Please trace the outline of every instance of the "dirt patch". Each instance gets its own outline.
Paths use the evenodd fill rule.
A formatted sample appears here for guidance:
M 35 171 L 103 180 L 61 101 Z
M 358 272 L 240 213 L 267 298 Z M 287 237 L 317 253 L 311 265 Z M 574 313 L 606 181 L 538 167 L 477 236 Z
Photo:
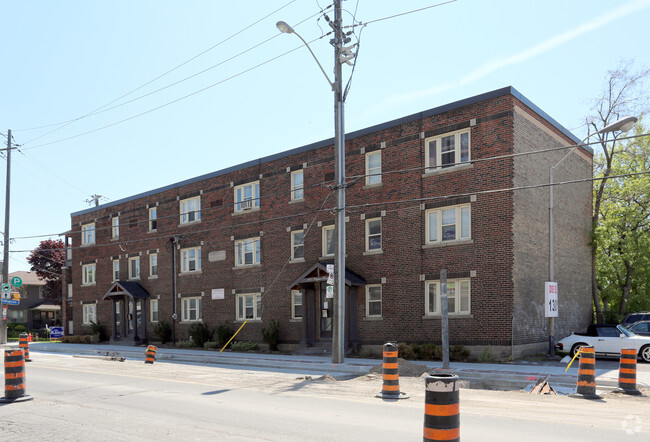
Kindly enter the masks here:
M 415 364 L 404 359 L 398 357 L 398 372 L 400 376 L 413 377 L 419 377 L 428 372 L 429 370 L 423 365 L 419 364 Z M 370 369 L 369 373 L 374 373 L 383 374 L 383 363 Z

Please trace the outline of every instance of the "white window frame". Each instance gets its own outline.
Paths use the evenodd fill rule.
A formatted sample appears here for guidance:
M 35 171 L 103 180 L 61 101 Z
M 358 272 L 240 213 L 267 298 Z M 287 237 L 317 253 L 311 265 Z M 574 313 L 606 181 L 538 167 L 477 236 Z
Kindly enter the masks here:
M 261 293 L 248 293 L 244 294 L 236 294 L 236 321 L 255 320 L 261 320 Z M 247 308 L 252 308 L 252 316 L 250 317 L 246 314 Z M 252 305 L 250 307 L 246 304 L 250 301 Z
M 378 252 L 383 250 L 383 231 L 382 233 L 383 225 L 382 218 L 380 217 L 374 218 L 366 219 L 365 226 L 365 243 L 367 252 Z M 379 222 L 379 233 L 370 234 L 370 224 Z M 380 247 L 371 248 L 371 237 L 374 238 L 379 237 Z
M 95 223 L 88 223 L 90 224 L 85 224 L 81 226 L 82 236 L 82 245 L 88 245 L 95 244 L 96 240 L 95 235 Z
M 371 318 L 381 318 L 383 311 L 383 289 L 381 284 L 371 284 L 366 286 L 366 317 Z M 380 313 L 378 315 L 377 313 L 371 314 L 370 311 L 371 303 L 375 304 L 379 304 Z M 378 289 L 379 299 L 370 299 L 371 291 L 376 295 Z
M 295 171 L 291 173 L 291 201 L 300 201 L 304 200 L 304 170 L 300 169 Z
M 133 257 L 128 257 L 128 279 L 131 280 L 140 279 L 141 271 L 140 260 L 140 256 Z
M 97 311 L 97 304 L 95 303 L 82 304 L 82 321 L 83 325 L 91 325 L 91 322 L 97 322 L 96 317 Z
M 151 207 L 153 208 L 149 208 L 149 216 L 148 220 L 149 232 L 153 232 L 157 231 L 157 220 L 158 222 L 157 213 L 157 207 Z
M 451 279 L 447 281 L 448 301 L 448 311 L 449 315 L 467 315 L 471 314 L 471 278 L 461 278 L 459 279 Z M 440 284 L 439 280 L 425 281 L 425 316 L 441 316 L 441 307 L 440 302 L 441 297 Z M 431 305 L 430 289 L 434 289 L 433 298 L 434 306 Z M 461 308 L 464 301 L 466 304 L 466 309 Z M 457 292 L 457 287 L 460 287 L 460 293 Z
M 150 299 L 150 322 L 158 322 L 159 320 L 159 304 L 158 299 Z
M 180 224 L 183 225 L 196 223 L 200 222 L 201 218 L 201 200 L 200 196 L 184 199 L 179 201 L 180 219 Z
M 120 264 L 119 259 L 116 259 L 112 260 L 112 281 L 114 282 L 119 280 L 120 276 Z
M 450 243 L 471 240 L 471 204 L 462 204 L 464 205 L 449 206 L 425 210 L 426 244 L 433 244 Z M 455 238 L 443 240 L 443 228 L 453 225 L 455 230 Z M 454 223 L 442 224 L 446 221 L 443 215 L 450 213 L 446 211 L 453 211 L 454 217 Z M 465 212 L 467 214 L 466 219 L 462 219 Z
M 201 271 L 201 246 L 195 247 L 185 248 L 180 250 L 181 269 L 181 273 L 193 273 Z
M 298 290 L 291 290 L 291 318 L 295 320 L 302 320 L 303 311 L 302 313 L 304 295 L 302 291 Z M 296 315 L 296 308 L 299 307 L 301 311 L 300 315 Z M 297 296 L 300 299 L 296 299 Z
M 235 213 L 240 213 L 247 210 L 258 209 L 260 206 L 260 200 L 259 181 L 255 181 L 234 187 L 234 209 Z M 248 203 L 244 202 L 246 201 L 251 201 Z
M 158 253 L 150 253 L 149 256 L 149 278 L 157 278 L 158 276 Z
M 243 267 L 257 265 L 261 264 L 261 256 L 260 237 L 253 237 L 235 241 L 235 267 Z M 252 259 L 250 263 L 246 263 L 246 256 L 251 253 Z M 249 250 L 245 250 L 249 246 L 253 247 Z
M 111 219 L 111 235 L 112 239 L 118 239 L 119 237 L 119 217 L 114 217 L 112 218 Z
M 425 162 L 427 172 L 431 172 L 442 169 L 460 165 L 471 161 L 471 133 L 470 129 L 465 129 L 458 131 L 448 133 L 425 139 Z M 454 159 L 453 163 L 448 161 L 443 165 L 442 140 L 453 137 L 454 145 L 453 153 Z M 461 146 L 463 135 L 467 135 L 467 152 L 464 157 Z M 433 161 L 431 151 L 433 148 L 435 151 L 435 157 Z M 450 150 L 445 153 L 450 153 Z
M 322 226 L 322 257 L 334 256 L 335 252 L 336 243 L 335 236 L 335 228 L 334 224 L 329 226 Z M 328 232 L 332 231 L 331 235 L 332 253 L 328 253 Z
M 365 180 L 366 186 L 379 185 L 382 181 L 382 162 L 381 150 L 366 153 L 365 158 L 365 172 L 366 178 Z M 378 158 L 379 164 L 371 166 L 371 158 Z
M 181 298 L 182 314 L 181 318 L 183 323 L 192 322 L 202 322 L 202 296 L 194 296 L 192 297 L 185 297 Z M 192 306 L 193 300 L 194 302 L 194 306 Z
M 82 265 L 82 286 L 95 285 L 96 283 L 96 263 L 86 264 Z
M 304 243 L 304 230 L 296 230 L 291 232 L 291 260 L 293 261 L 300 260 L 304 261 L 304 254 L 305 250 Z M 299 250 L 301 251 L 299 254 L 295 253 Z M 301 238 L 296 238 L 299 236 Z M 301 255 L 303 256 L 296 256 Z

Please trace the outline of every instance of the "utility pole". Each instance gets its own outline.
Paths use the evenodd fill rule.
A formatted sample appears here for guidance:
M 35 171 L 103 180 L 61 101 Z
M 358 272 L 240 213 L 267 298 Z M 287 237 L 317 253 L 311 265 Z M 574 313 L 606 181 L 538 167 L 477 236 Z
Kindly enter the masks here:
M 6 158 L 7 162 L 6 183 L 5 219 L 3 259 L 2 278 L 2 283 L 8 283 L 9 281 L 8 275 L 9 259 L 9 236 L 10 214 L 10 182 L 12 139 L 11 129 L 8 129 L 7 138 Z M 7 344 L 7 319 L 3 318 L 0 318 L 0 344 Z

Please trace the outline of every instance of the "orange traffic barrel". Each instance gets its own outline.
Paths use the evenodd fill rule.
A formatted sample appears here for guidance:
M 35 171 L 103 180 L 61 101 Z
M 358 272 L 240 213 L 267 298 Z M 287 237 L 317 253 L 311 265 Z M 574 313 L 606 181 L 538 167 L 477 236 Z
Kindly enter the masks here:
M 150 344 L 145 352 L 145 363 L 153 364 L 155 359 L 157 348 L 156 346 L 151 345 Z
M 29 344 L 28 340 L 29 336 L 27 333 L 20 333 L 19 336 L 19 348 L 23 350 L 24 352 L 24 358 L 26 362 L 31 362 L 29 351 Z
M 643 394 L 636 388 L 637 354 L 637 351 L 634 348 L 630 349 L 621 349 L 619 369 L 618 388 L 613 391 L 624 393 L 630 395 L 639 395 Z
M 32 397 L 25 394 L 26 385 L 25 378 L 25 363 L 23 350 L 7 349 L 5 352 L 4 362 L 5 380 L 5 396 L 0 399 L 0 403 L 6 403 L 20 401 L 24 401 L 33 399 Z
M 580 347 L 578 377 L 576 389 L 576 393 L 569 394 L 570 397 L 573 397 L 589 399 L 600 399 L 601 397 L 596 394 L 595 371 L 595 351 L 594 347 Z
M 436 374 L 425 377 L 425 408 L 423 441 L 433 440 L 438 441 L 460 441 L 459 388 L 459 377 L 454 374 Z
M 397 344 L 393 342 L 387 342 L 383 348 L 383 358 L 382 373 L 383 383 L 381 393 L 377 394 L 376 397 L 387 399 L 405 399 L 410 397 L 404 393 L 400 392 L 399 385 L 399 365 Z

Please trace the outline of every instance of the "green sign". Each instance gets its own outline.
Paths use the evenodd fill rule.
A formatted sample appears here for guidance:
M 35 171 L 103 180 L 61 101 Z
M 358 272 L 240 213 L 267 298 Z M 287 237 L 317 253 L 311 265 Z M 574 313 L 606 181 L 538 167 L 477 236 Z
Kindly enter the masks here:
M 21 278 L 16 276 L 17 277 L 13 277 L 12 276 L 11 283 L 14 287 L 18 288 L 22 286 L 22 280 Z

